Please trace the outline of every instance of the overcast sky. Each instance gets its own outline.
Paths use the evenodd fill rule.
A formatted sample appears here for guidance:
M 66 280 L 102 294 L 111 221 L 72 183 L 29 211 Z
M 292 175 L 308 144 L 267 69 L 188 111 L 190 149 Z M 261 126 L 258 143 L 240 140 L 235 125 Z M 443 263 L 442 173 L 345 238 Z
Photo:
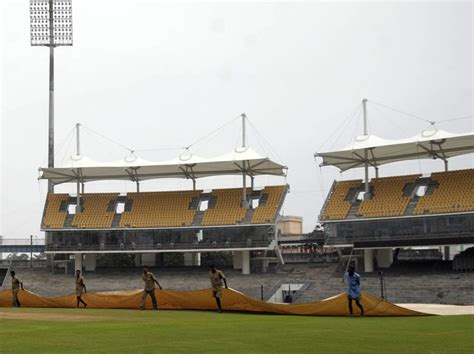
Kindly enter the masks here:
M 67 138 L 76 121 L 133 149 L 174 148 L 188 145 L 244 112 L 271 147 L 262 147 L 253 127 L 249 127 L 250 145 L 263 154 L 267 153 L 290 168 L 286 181 L 292 187 L 283 209 L 284 214 L 304 216 L 305 231 L 312 230 L 325 197 L 334 179 L 361 178 L 363 170 L 352 170 L 341 175 L 334 167 L 319 168 L 313 157 L 315 151 L 344 147 L 361 130 L 360 115 L 340 127 L 364 97 L 431 120 L 439 120 L 473 115 L 473 2 L 430 2 L 250 3 L 182 3 L 151 1 L 93 0 L 74 0 L 73 5 L 74 47 L 56 48 L 56 164 L 60 165 L 64 158 L 73 153 L 73 141 Z M 1 112 L 0 235 L 19 238 L 42 234 L 39 229 L 47 185 L 37 182 L 38 167 L 47 161 L 48 81 L 48 48 L 30 47 L 28 0 L 1 0 Z M 386 138 L 401 138 L 415 135 L 428 126 L 423 122 L 369 103 L 370 132 Z M 235 120 L 219 133 L 191 148 L 197 154 L 210 156 L 229 151 L 239 143 L 240 126 Z M 84 128 L 82 152 L 98 160 L 117 159 L 127 155 L 125 150 Z M 383 166 L 380 176 L 438 171 L 444 169 L 441 161 L 422 160 Z M 160 181 L 144 182 L 142 190 L 191 189 L 190 181 Z M 134 191 L 134 186 L 127 182 L 89 184 L 85 191 Z M 198 188 L 241 186 L 240 177 L 198 180 Z M 473 119 L 465 119 L 437 125 L 441 129 L 456 132 L 473 131 Z M 140 157 L 159 160 L 180 154 L 179 150 L 137 151 Z M 473 156 L 452 158 L 451 169 L 473 168 Z M 260 177 L 255 184 L 282 183 L 286 180 Z M 75 185 L 65 185 L 56 190 L 75 193 Z

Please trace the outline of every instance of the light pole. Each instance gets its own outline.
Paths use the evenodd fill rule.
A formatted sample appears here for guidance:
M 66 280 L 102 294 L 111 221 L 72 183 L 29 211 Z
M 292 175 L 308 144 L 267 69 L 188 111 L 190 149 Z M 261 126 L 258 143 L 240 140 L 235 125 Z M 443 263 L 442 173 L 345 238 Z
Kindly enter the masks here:
M 72 46 L 73 42 L 72 29 L 72 0 L 30 0 L 30 24 L 31 46 L 47 46 L 50 50 L 49 73 L 49 117 L 48 140 L 48 168 L 54 167 L 54 48 L 58 46 Z M 51 181 L 48 181 L 48 193 L 54 192 L 54 186 Z

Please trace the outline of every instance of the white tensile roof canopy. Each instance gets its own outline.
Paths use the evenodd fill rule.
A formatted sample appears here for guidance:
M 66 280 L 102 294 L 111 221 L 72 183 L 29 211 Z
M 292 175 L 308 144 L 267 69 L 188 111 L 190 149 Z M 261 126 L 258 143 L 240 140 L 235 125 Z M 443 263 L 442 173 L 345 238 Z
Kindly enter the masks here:
M 441 159 L 445 161 L 450 158 L 456 156 L 474 152 L 474 133 L 455 134 L 433 128 L 434 129 L 424 131 L 420 134 L 411 138 L 392 140 L 383 139 L 374 135 L 366 135 L 358 136 L 352 144 L 341 150 L 328 152 L 315 153 L 314 157 L 321 157 L 322 159 L 320 166 L 334 166 L 338 168 L 342 171 L 346 171 L 353 168 L 363 167 L 367 164 L 373 167 L 395 162 L 417 159 Z
M 260 155 L 249 147 L 239 148 L 229 153 L 211 158 L 200 157 L 188 153 L 171 160 L 158 162 L 145 160 L 134 155 L 127 157 L 120 161 L 108 162 L 97 162 L 85 156 L 72 155 L 61 167 L 47 168 L 40 168 L 40 179 L 46 179 L 57 185 L 57 184 L 80 181 L 81 183 L 104 180 L 127 180 L 137 182 L 150 179 L 169 178 L 182 178 L 195 180 L 199 178 L 223 175 L 240 175 L 245 174 L 249 176 L 265 175 L 286 176 L 287 167 L 273 161 L 269 158 Z

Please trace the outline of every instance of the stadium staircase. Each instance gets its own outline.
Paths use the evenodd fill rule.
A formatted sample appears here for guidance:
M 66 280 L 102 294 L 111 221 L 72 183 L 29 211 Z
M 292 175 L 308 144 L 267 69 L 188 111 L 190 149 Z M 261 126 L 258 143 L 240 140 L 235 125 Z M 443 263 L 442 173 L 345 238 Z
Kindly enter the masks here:
M 406 216 L 414 215 L 413 214 L 413 210 L 415 209 L 417 202 L 417 201 L 416 197 L 413 197 L 409 202 L 406 209 L 405 210 L 403 215 Z
M 72 225 L 74 218 L 75 214 L 67 214 L 65 220 L 64 224 L 64 228 L 71 228 L 72 226 Z
M 243 220 L 242 221 L 243 224 L 247 224 L 250 223 L 255 212 L 255 209 L 251 208 L 249 208 Z
M 357 218 L 358 214 L 357 215 L 358 211 L 359 207 L 360 207 L 361 201 L 355 201 L 354 203 L 353 201 L 351 208 L 350 208 L 346 218 L 349 219 L 353 219 Z
M 202 221 L 204 217 L 204 211 L 196 211 L 196 215 L 195 213 L 192 223 L 193 226 L 198 226 L 202 224 Z
M 112 223 L 112 228 L 119 228 L 120 224 L 121 218 L 122 215 L 120 214 L 116 214 L 113 216 Z

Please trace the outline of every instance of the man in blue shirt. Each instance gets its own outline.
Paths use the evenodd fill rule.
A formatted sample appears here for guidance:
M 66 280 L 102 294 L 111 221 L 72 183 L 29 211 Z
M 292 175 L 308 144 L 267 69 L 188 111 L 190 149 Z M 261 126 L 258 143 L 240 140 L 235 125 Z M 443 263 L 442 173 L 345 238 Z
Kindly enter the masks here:
M 353 314 L 352 301 L 355 300 L 356 304 L 361 310 L 361 316 L 365 315 L 364 314 L 364 310 L 362 306 L 359 301 L 360 301 L 361 292 L 360 283 L 360 274 L 356 273 L 353 266 L 349 266 L 348 270 L 345 275 L 345 279 L 348 284 L 348 304 L 351 317 Z

